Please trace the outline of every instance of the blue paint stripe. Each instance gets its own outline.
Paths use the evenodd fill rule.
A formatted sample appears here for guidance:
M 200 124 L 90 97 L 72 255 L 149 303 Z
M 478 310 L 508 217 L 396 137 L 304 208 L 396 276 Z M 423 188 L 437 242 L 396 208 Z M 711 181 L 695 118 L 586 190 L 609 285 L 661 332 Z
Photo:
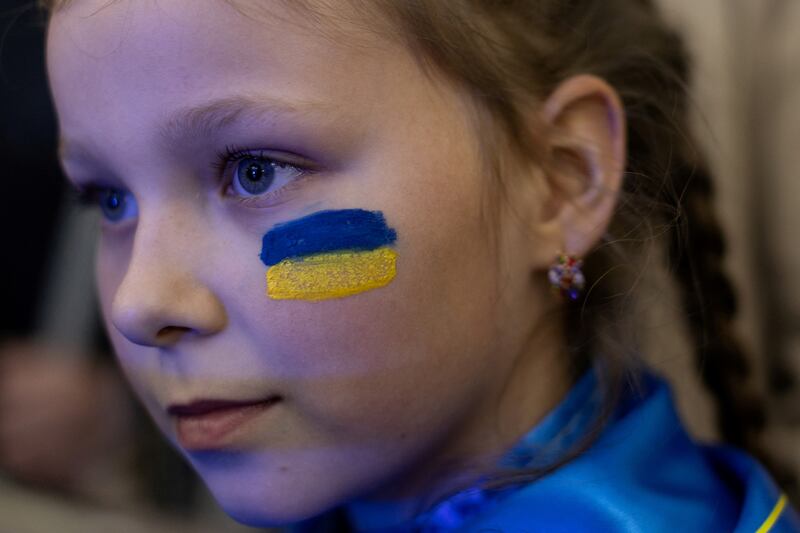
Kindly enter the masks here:
M 368 211 L 360 209 L 347 210 L 330 210 L 320 211 L 299 219 L 275 225 L 271 230 L 264 235 L 262 243 L 261 259 L 268 266 L 272 266 L 287 258 L 296 258 L 319 253 L 347 250 L 361 251 L 374 249 L 392 244 L 396 241 L 396 231 L 388 227 L 381 211 Z

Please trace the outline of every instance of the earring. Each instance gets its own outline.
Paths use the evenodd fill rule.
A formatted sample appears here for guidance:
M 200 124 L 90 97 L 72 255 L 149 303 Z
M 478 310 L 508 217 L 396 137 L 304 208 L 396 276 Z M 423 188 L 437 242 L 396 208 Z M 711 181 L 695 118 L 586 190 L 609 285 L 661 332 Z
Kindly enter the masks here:
M 564 297 L 574 301 L 578 299 L 585 286 L 585 278 L 581 269 L 583 261 L 564 253 L 560 253 L 550 268 L 548 275 L 549 280 L 554 289 L 558 290 Z

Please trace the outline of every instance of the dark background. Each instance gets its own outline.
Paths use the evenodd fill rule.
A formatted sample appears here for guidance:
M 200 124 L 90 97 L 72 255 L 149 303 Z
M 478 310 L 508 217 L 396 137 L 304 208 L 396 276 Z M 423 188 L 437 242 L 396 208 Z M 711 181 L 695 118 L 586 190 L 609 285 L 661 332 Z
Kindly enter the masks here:
M 32 1 L 0 0 L 0 184 L 0 227 L 2 231 L 2 259 L 0 263 L 0 294 L 2 298 L 0 326 L 0 338 L 30 335 L 35 327 L 37 306 L 42 296 L 42 288 L 46 274 L 45 268 L 54 237 L 54 229 L 62 199 L 66 190 L 56 158 L 56 124 L 50 100 L 44 64 L 43 18 Z

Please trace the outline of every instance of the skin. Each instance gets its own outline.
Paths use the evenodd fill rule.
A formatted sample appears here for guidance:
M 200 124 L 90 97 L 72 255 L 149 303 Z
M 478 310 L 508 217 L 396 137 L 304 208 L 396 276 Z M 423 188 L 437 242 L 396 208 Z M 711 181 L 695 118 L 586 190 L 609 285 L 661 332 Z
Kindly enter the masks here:
M 587 77 L 569 81 L 541 107 L 531 107 L 531 125 L 545 121 L 571 135 L 563 147 L 585 164 L 558 167 L 550 177 L 524 166 L 513 198 L 489 223 L 481 214 L 490 182 L 480 165 L 477 137 L 462 90 L 444 80 L 425 76 L 407 50 L 375 34 L 338 26 L 336 39 L 328 39 L 275 2 L 257 17 L 244 16 L 225 2 L 185 0 L 131 1 L 80 0 L 53 15 L 48 34 L 48 68 L 64 146 L 63 167 L 76 186 L 116 187 L 128 191 L 137 208 L 121 221 L 105 221 L 98 250 L 97 273 L 102 312 L 122 370 L 159 428 L 199 473 L 223 508 L 235 519 L 253 525 L 285 524 L 310 517 L 348 501 L 355 521 L 360 511 L 379 504 L 390 521 L 408 518 L 425 497 L 471 475 L 469 468 L 487 465 L 510 446 L 562 398 L 569 386 L 558 321 L 546 318 L 559 304 L 546 285 L 546 267 L 561 248 L 580 256 L 599 238 L 612 212 L 624 153 L 624 121 L 617 96 L 601 81 Z M 388 286 L 346 298 L 314 302 L 269 300 L 265 294 L 264 266 L 258 258 L 262 235 L 275 225 L 322 209 L 380 210 L 397 233 L 397 276 Z M 254 399 L 278 393 L 282 401 L 245 427 L 233 444 L 209 453 L 183 449 L 166 407 L 200 398 Z M 228 143 L 314 170 L 300 179 L 288 180 L 278 194 L 245 203 L 231 191 L 232 165 L 220 177 L 210 168 Z M 236 94 L 291 100 L 303 112 L 292 114 L 243 113 L 244 120 L 219 130 L 190 134 L 171 123 L 178 142 L 166 141 L 161 134 L 175 111 Z M 344 20 L 359 20 L 345 2 L 333 2 Z M 554 194 L 554 180 L 562 180 L 561 195 Z M 488 236 L 494 228 L 500 238 L 493 244 Z

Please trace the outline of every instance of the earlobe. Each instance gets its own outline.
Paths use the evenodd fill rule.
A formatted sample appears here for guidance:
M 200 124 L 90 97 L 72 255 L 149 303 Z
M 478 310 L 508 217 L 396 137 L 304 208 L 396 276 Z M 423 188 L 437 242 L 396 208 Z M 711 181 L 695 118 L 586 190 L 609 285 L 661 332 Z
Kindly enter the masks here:
M 553 256 L 560 251 L 580 258 L 588 254 L 604 233 L 612 217 L 622 183 L 626 156 L 626 132 L 624 108 L 615 90 L 602 79 L 590 75 L 580 75 L 568 79 L 556 88 L 544 104 L 541 112 L 543 120 L 551 127 L 548 143 L 549 161 L 544 170 L 555 199 L 549 210 L 552 217 L 547 223 L 551 237 L 561 243 L 554 243 Z

